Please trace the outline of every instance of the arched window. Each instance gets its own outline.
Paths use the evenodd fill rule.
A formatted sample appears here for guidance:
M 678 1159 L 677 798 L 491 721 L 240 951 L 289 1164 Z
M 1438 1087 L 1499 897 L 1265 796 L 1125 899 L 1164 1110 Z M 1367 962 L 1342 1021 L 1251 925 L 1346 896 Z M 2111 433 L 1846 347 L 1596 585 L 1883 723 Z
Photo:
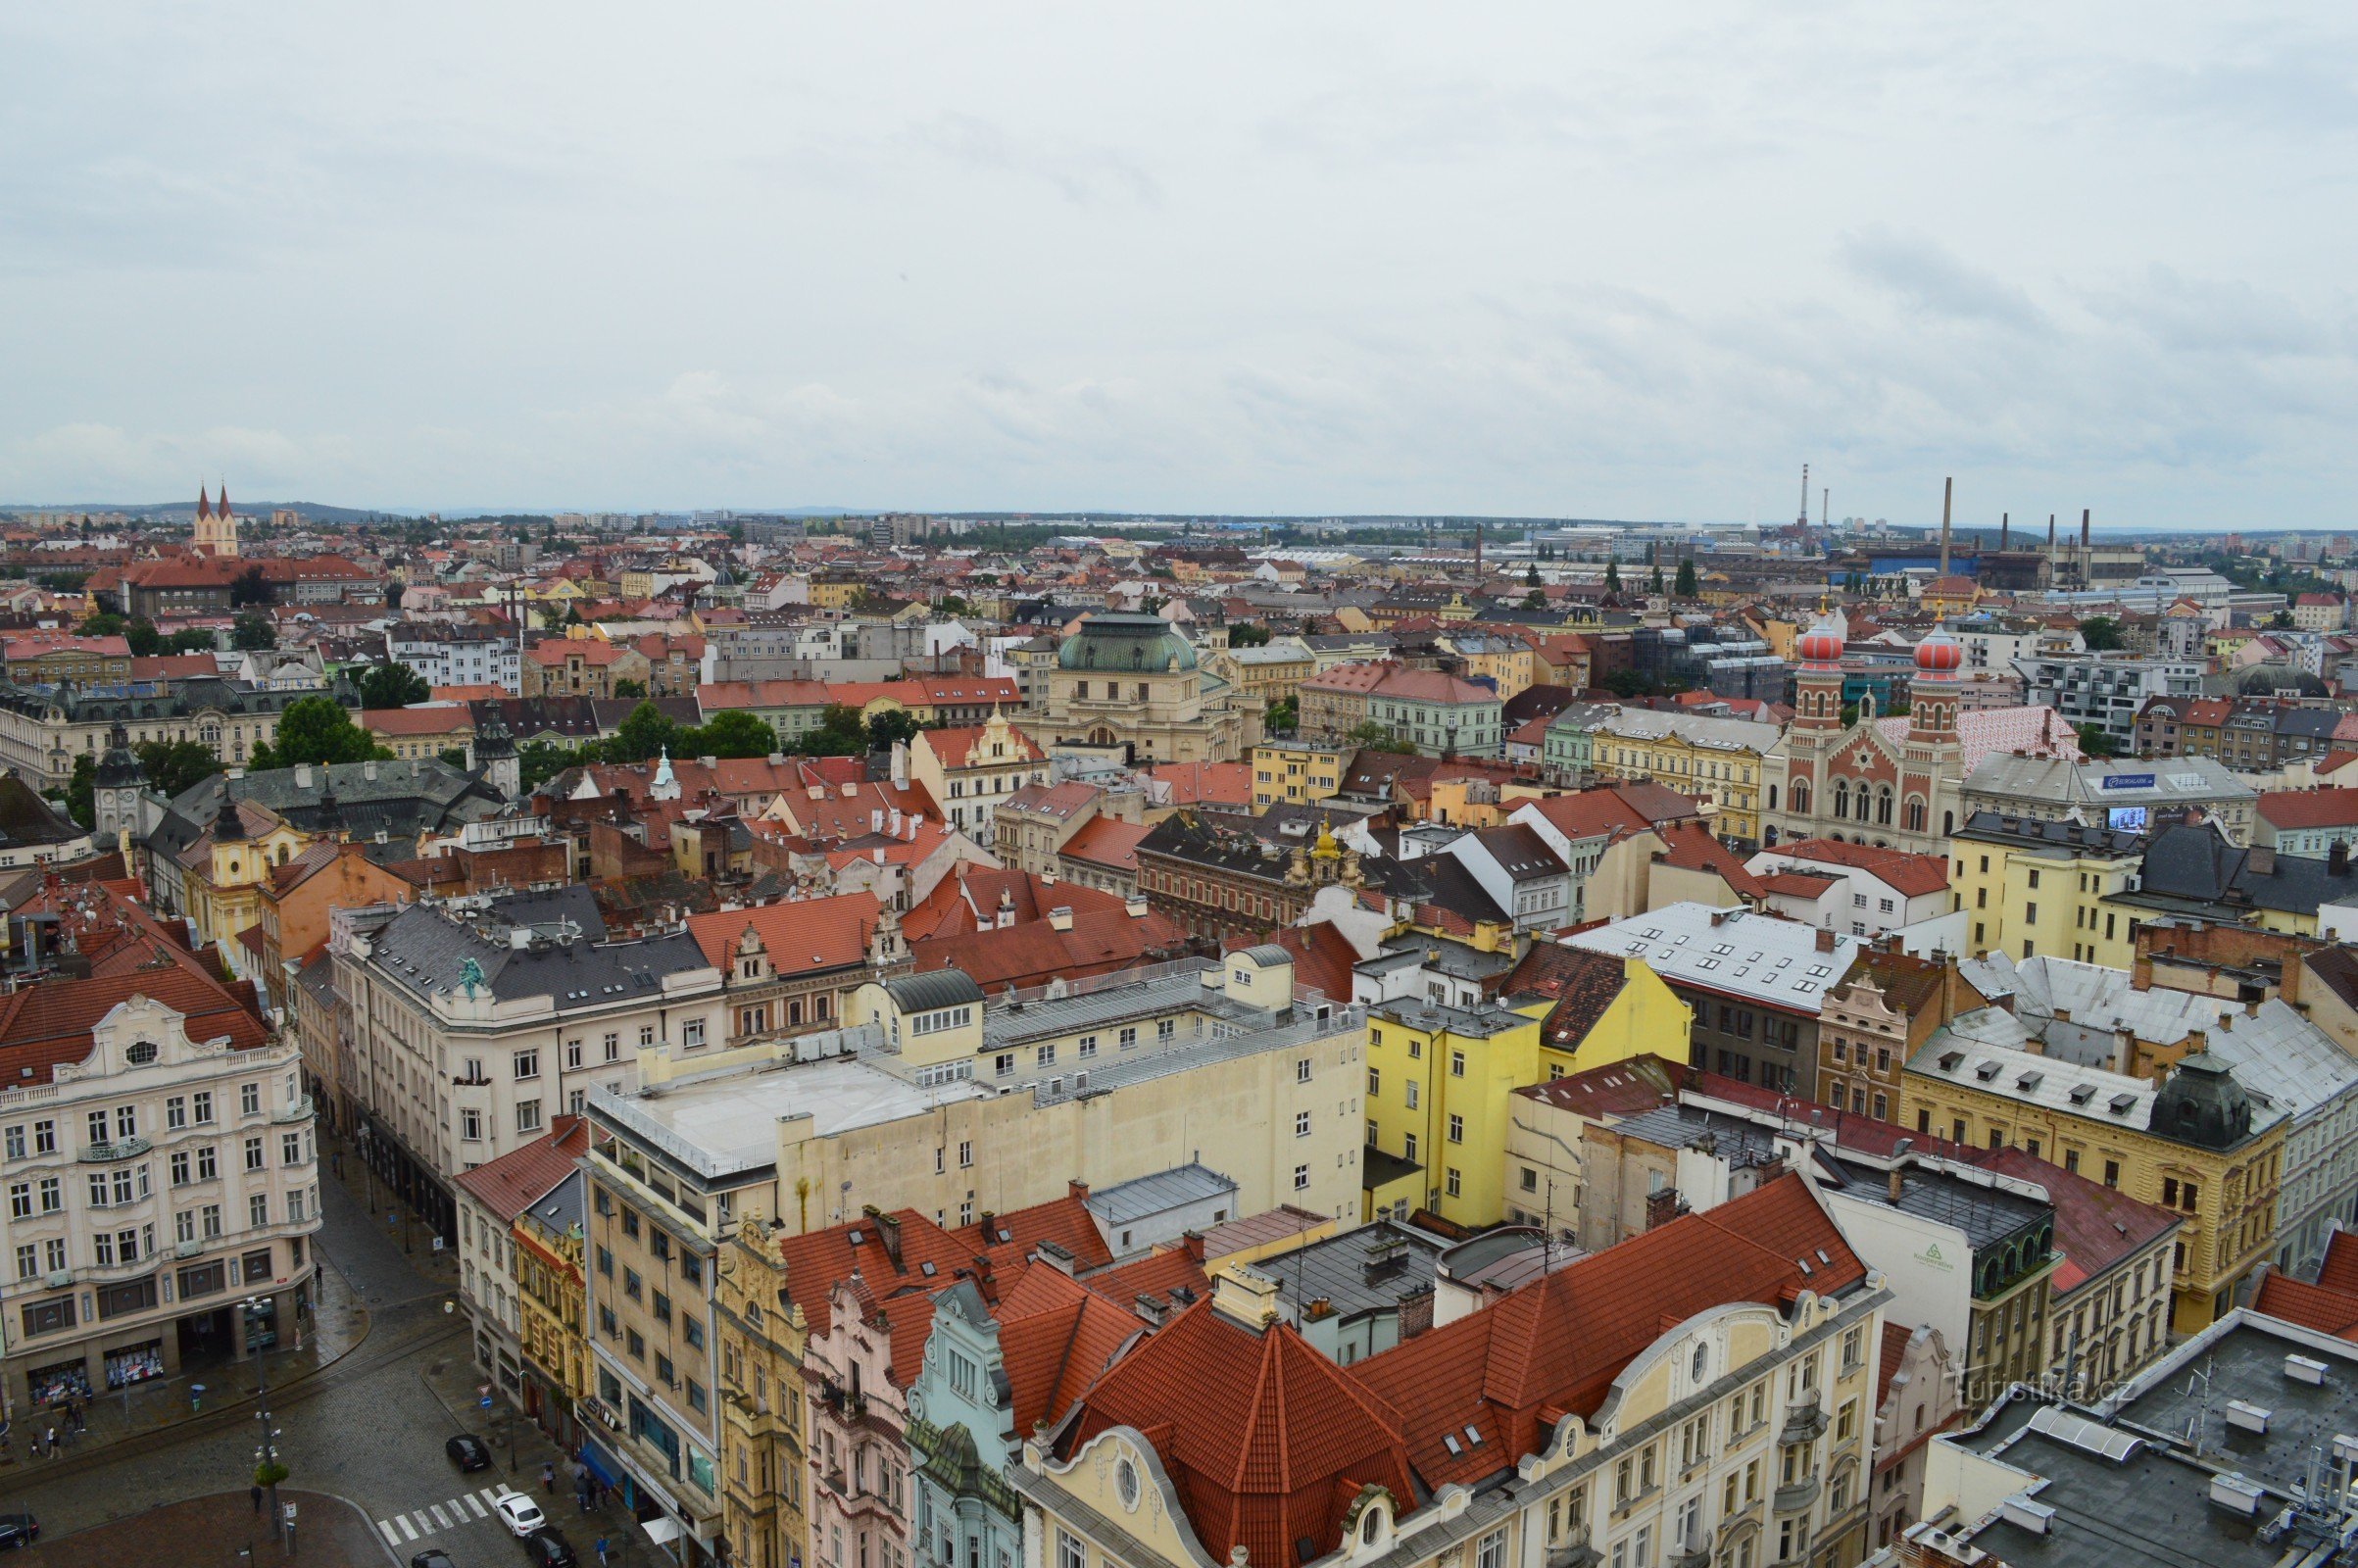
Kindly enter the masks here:
M 1954 810 L 1944 810 L 1942 833 L 1943 837 L 1953 837 L 1954 831 Z
M 1797 813 L 1808 813 L 1811 808 L 1811 787 L 1807 778 L 1793 780 L 1790 793 L 1792 810 Z
M 1923 799 L 1911 796 L 1906 804 L 1905 812 L 1905 825 L 1908 831 L 1920 832 L 1924 829 L 1927 817 L 1927 808 Z
M 1777 809 L 1778 800 L 1778 787 L 1772 783 L 1767 790 L 1767 808 L 1772 810 Z
M 1838 779 L 1834 786 L 1832 813 L 1837 819 L 1848 817 L 1849 788 L 1846 780 Z
M 1891 821 L 1892 806 L 1892 794 L 1889 788 L 1885 787 L 1878 792 L 1876 807 L 1876 821 L 1881 825 L 1890 825 Z

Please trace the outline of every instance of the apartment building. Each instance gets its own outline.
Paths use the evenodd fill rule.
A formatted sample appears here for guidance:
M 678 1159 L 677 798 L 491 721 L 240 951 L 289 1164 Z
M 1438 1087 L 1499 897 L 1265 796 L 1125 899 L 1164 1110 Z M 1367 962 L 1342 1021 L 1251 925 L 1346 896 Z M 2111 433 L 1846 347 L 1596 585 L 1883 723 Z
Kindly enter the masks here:
M 1310 804 L 1340 793 L 1342 776 L 1356 749 L 1303 741 L 1272 740 L 1253 747 L 1252 758 L 1254 807 L 1263 808 L 1280 804 Z
M 1993 1006 L 1966 1015 L 1933 1037 L 1912 1058 L 1904 1075 L 1903 1111 L 1919 1134 L 1995 1150 L 2016 1147 L 2183 1216 L 2188 1223 L 2172 1245 L 2170 1331 L 2194 1333 L 2228 1312 L 2248 1274 L 2274 1251 L 2288 1113 L 2248 1092 L 2225 1065 L 2203 1053 L 2184 1056 L 2161 1084 L 2026 1050 L 2030 1036 L 2011 1015 Z
M 592 1088 L 614 1088 L 657 1063 L 686 1063 L 721 1054 L 726 1031 L 720 975 L 687 933 L 610 942 L 590 890 L 571 886 L 558 891 L 416 904 L 348 924 L 337 949 L 338 990 L 349 1009 L 355 1058 L 345 1085 L 358 1103 L 360 1138 L 377 1171 L 447 1240 L 457 1241 L 452 1178 L 543 1137 L 559 1114 L 578 1114 Z
M 2110 903 L 2109 895 L 2137 885 L 2146 840 L 2139 828 L 2036 819 L 1976 810 L 1951 839 L 1951 894 L 1969 924 L 1971 954 L 2000 951 L 2026 959 L 2045 954 L 2126 970 L 2134 959 L 2134 914 Z
M 495 627 L 459 623 L 409 621 L 389 624 L 384 631 L 387 659 L 417 672 L 430 687 L 496 685 L 508 693 L 520 695 L 520 655 L 514 635 L 503 635 Z
M 188 1375 L 293 1338 L 310 1307 L 319 1206 L 313 1111 L 292 1035 L 275 1035 L 192 968 L 163 968 L 104 979 L 43 981 L 27 996 L 40 1005 L 12 1009 L 0 1045 L 11 1087 L 0 1093 L 0 1180 L 7 1188 L 11 1264 L 0 1277 L 0 1308 L 8 1324 L 0 1363 L 10 1405 L 21 1412 L 69 1396 L 85 1400 L 159 1378 Z M 248 1317 L 237 1304 L 258 1297 L 263 1310 Z
M 512 1405 L 545 1424 L 561 1410 L 568 1420 L 572 1398 L 552 1399 L 551 1381 L 564 1384 L 568 1364 L 578 1359 L 565 1342 L 583 1340 L 577 1301 L 568 1315 L 555 1279 L 535 1279 L 536 1291 L 527 1294 L 524 1281 L 533 1268 L 564 1267 L 553 1254 L 562 1248 L 565 1228 L 578 1221 L 578 1198 L 568 1206 L 559 1192 L 576 1180 L 575 1162 L 588 1151 L 587 1126 L 581 1118 L 560 1116 L 548 1134 L 454 1178 L 462 1303 L 468 1317 L 474 1362 L 484 1379 Z M 536 1235 L 536 1253 L 527 1253 L 519 1237 L 528 1222 Z M 526 1344 L 532 1343 L 538 1355 L 527 1356 Z
M 896 742 L 893 749 L 894 777 L 922 785 L 954 827 L 986 849 L 997 843 L 996 810 L 1017 792 L 1049 781 L 1048 759 L 1031 737 L 995 710 L 982 725 L 922 731 L 907 742 Z
M 1024 1511 L 1024 1539 L 1067 1568 L 1195 1568 L 1227 1560 L 1270 1568 L 1534 1564 L 1856 1563 L 1865 1551 L 1877 1372 L 1888 1294 L 1797 1177 L 1788 1176 L 1709 1213 L 1680 1217 L 1345 1368 L 1329 1363 L 1234 1273 L 1100 1375 L 1068 1417 L 1028 1437 L 1009 1479 Z

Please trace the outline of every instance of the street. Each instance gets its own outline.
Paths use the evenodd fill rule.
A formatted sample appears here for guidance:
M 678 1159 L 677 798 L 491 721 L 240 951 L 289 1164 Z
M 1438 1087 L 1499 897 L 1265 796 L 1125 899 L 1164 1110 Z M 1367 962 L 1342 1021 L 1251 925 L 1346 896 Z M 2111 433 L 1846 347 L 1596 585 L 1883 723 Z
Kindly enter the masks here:
M 465 1315 L 444 1310 L 458 1297 L 441 1260 L 405 1255 L 395 1235 L 340 1183 L 327 1180 L 318 1252 L 369 1313 L 367 1338 L 339 1360 L 270 1396 L 280 1456 L 291 1472 L 288 1488 L 345 1497 L 363 1510 L 398 1562 L 431 1546 L 447 1552 L 461 1568 L 506 1568 L 524 1559 L 489 1506 L 505 1488 L 531 1492 L 586 1562 L 596 1536 L 606 1533 L 620 1548 L 629 1522 L 617 1506 L 583 1519 L 565 1476 L 563 1457 L 526 1419 L 500 1401 L 487 1411 L 477 1406 L 479 1375 L 468 1362 Z M 243 1399 L 173 1426 L 52 1461 L 23 1458 L 0 1471 L 0 1509 L 30 1509 L 40 1518 L 45 1541 L 168 1503 L 248 1488 L 259 1440 L 253 1404 Z M 493 1468 L 462 1476 L 443 1450 L 448 1437 L 475 1432 L 495 1448 Z M 542 1464 L 559 1464 L 558 1494 L 541 1493 Z M 644 1561 L 643 1537 L 637 1551 L 616 1557 Z

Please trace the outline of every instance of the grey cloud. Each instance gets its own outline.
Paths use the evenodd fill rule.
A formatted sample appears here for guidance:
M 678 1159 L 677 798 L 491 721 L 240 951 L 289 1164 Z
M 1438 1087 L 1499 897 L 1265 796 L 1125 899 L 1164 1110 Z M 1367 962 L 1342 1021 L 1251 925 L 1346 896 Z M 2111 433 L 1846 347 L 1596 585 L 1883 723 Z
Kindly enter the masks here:
M 2047 325 L 2046 317 L 2023 288 L 1962 264 L 1951 252 L 1926 237 L 1898 235 L 1877 227 L 1843 236 L 1838 248 L 1842 264 L 1855 274 L 1928 314 L 1962 321 L 1985 321 L 2031 332 Z

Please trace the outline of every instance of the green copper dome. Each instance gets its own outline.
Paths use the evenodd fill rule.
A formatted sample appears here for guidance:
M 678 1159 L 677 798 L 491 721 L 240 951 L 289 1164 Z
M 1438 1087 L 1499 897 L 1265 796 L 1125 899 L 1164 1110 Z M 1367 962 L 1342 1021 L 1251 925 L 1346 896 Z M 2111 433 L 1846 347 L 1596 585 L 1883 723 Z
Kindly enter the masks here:
M 1194 648 L 1180 632 L 1156 615 L 1140 614 L 1094 614 L 1059 645 L 1057 667 L 1067 670 L 1118 672 L 1160 672 L 1172 667 L 1190 671 L 1198 666 Z

